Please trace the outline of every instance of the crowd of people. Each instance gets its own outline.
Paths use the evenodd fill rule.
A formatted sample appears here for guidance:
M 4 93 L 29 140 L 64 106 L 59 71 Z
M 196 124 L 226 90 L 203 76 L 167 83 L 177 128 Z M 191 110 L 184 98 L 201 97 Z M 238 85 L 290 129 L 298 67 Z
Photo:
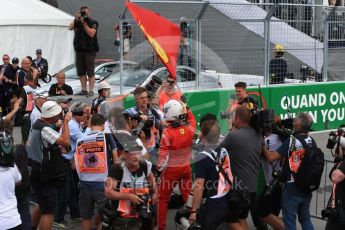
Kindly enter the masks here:
M 193 141 L 196 134 L 197 124 L 192 111 L 187 105 L 181 92 L 175 89 L 176 81 L 170 76 L 155 93 L 138 86 L 133 93 L 136 105 L 127 109 L 117 107 L 111 108 L 107 100 L 110 94 L 109 84 L 105 82 L 97 84 L 98 96 L 89 104 L 79 101 L 60 99 L 56 101 L 49 93 L 35 85 L 32 73 L 24 75 L 25 83 L 23 89 L 30 88 L 33 98 L 34 109 L 30 112 L 21 113 L 25 107 L 21 98 L 15 102 L 11 111 L 2 117 L 1 124 L 2 135 L 0 139 L 1 152 L 0 159 L 0 176 L 4 178 L 1 198 L 6 207 L 0 211 L 1 226 L 6 229 L 32 229 L 71 228 L 74 222 L 81 222 L 83 229 L 167 229 L 167 214 L 174 191 L 178 187 L 183 203 L 190 199 L 187 211 L 189 223 L 202 229 L 215 229 L 225 221 L 230 229 L 248 229 L 247 220 L 250 211 L 254 223 L 257 229 L 267 229 L 267 224 L 276 229 L 296 229 L 296 221 L 297 215 L 303 229 L 313 229 L 309 211 L 312 193 L 302 191 L 294 181 L 293 173 L 307 151 L 305 144 L 316 144 L 308 134 L 313 120 L 307 113 L 299 113 L 293 122 L 294 135 L 285 139 L 270 129 L 258 131 L 252 122 L 254 116 L 251 110 L 257 106 L 257 102 L 247 94 L 245 82 L 235 83 L 236 98 L 230 100 L 229 109 L 230 114 L 229 131 L 225 138 L 221 139 L 219 122 L 215 114 L 206 114 L 201 117 L 197 145 Z M 27 124 L 28 135 L 21 144 L 14 146 L 11 131 L 12 123 L 22 115 L 29 117 Z M 271 172 L 280 171 L 287 176 L 283 186 L 277 186 L 271 191 L 260 195 L 257 191 L 260 167 L 264 169 L 266 191 L 275 179 Z M 234 210 L 229 201 L 229 191 L 239 188 L 247 193 L 247 201 Z M 345 177 L 340 168 L 334 171 L 339 181 Z M 37 204 L 30 213 L 30 200 Z M 66 215 L 70 215 L 70 222 L 65 221 Z M 181 221 L 176 218 L 176 224 L 180 227 Z M 291 154 L 297 154 L 291 162 Z M 279 216 L 281 210 L 283 218 Z
M 95 84 L 94 61 L 98 49 L 97 34 L 98 22 L 90 18 L 89 8 L 85 6 L 78 11 L 69 28 L 75 32 L 74 46 L 76 53 L 76 65 L 82 88 L 76 95 L 93 98 L 95 86 L 98 94 L 89 104 L 72 98 L 55 96 L 73 95 L 73 89 L 65 83 L 65 73 L 60 71 L 56 76 L 58 83 L 51 85 L 49 92 L 41 88 L 37 80 L 48 73 L 48 62 L 43 58 L 41 49 L 36 50 L 37 59 L 24 57 L 19 68 L 19 58 L 13 58 L 11 65 L 9 55 L 3 55 L 4 64 L 0 66 L 0 106 L 1 110 L 0 129 L 0 229 L 23 230 L 35 229 L 72 228 L 73 223 L 80 222 L 83 230 L 98 229 L 160 229 L 167 229 L 168 210 L 178 190 L 180 199 L 187 209 L 177 212 L 174 222 L 181 229 L 216 229 L 226 222 L 229 229 L 248 229 L 247 219 L 250 212 L 256 229 L 267 229 L 269 224 L 275 230 L 295 230 L 297 218 L 304 230 L 314 229 L 310 215 L 310 205 L 313 191 L 319 186 L 312 183 L 310 189 L 301 188 L 299 171 L 305 171 L 306 159 L 310 162 L 317 158 L 308 156 L 318 150 L 314 140 L 309 134 L 312 124 L 311 115 L 302 112 L 296 115 L 292 123 L 293 133 L 281 124 L 278 117 L 270 113 L 263 126 L 258 118 L 258 102 L 247 93 L 245 81 L 234 84 L 236 95 L 231 96 L 227 110 L 229 129 L 227 135 L 221 139 L 221 128 L 216 114 L 209 113 L 201 115 L 199 125 L 184 96 L 176 87 L 176 80 L 170 75 L 157 90 L 148 90 L 144 87 L 138 87 L 133 91 L 135 106 L 127 109 L 111 106 L 107 100 L 110 96 L 110 85 L 105 81 Z M 341 206 L 344 192 L 345 166 L 341 160 L 331 173 L 334 189 L 334 209 Z M 275 60 L 285 73 L 272 72 L 272 83 L 283 83 L 286 72 L 286 63 L 282 58 L 285 48 L 277 46 Z M 186 49 L 188 65 L 191 65 L 188 39 L 192 33 L 187 22 L 179 26 L 184 30 L 182 52 Z M 342 212 L 328 218 L 327 229 L 344 229 L 344 224 L 339 216 Z M 22 139 L 20 144 L 13 141 L 13 126 L 20 126 Z M 265 172 L 264 192 L 258 193 L 260 168 Z M 125 39 L 129 39 L 129 29 L 125 29 Z M 35 204 L 30 212 L 30 202 Z M 344 152 L 340 146 L 337 151 Z

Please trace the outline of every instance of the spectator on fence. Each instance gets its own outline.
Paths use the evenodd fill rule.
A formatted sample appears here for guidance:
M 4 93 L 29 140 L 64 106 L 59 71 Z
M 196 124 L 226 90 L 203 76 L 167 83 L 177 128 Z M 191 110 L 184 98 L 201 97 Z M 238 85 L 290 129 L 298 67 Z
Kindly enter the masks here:
M 285 83 L 285 79 L 287 74 L 287 63 L 283 56 L 284 56 L 285 51 L 284 47 L 280 44 L 276 44 L 274 48 L 274 57 L 270 62 L 269 66 L 270 74 L 270 84 L 281 84 Z
M 191 37 L 193 32 L 192 25 L 189 23 L 187 21 L 185 17 L 181 17 L 181 22 L 179 25 L 179 27 L 181 32 L 181 36 L 179 52 L 179 56 L 178 63 L 179 65 L 183 65 L 184 61 L 183 62 L 184 56 L 184 50 L 186 51 L 187 59 L 187 63 L 189 67 L 192 67 L 192 58 L 191 54 L 192 50 L 191 41 Z
M 52 96 L 60 96 L 69 95 L 73 95 L 73 91 L 72 87 L 66 84 L 65 81 L 65 74 L 63 71 L 59 71 L 56 76 L 57 81 L 58 82 L 52 85 L 51 86 L 49 90 L 49 95 Z
M 70 23 L 69 28 L 70 30 L 74 30 L 75 35 L 73 43 L 76 54 L 76 60 L 77 74 L 80 78 L 82 89 L 81 91 L 75 94 L 76 95 L 93 96 L 94 93 L 95 75 L 94 71 L 95 67 L 95 60 L 96 54 L 99 50 L 98 42 L 97 38 L 98 22 L 90 17 L 90 11 L 87 6 L 83 6 L 75 15 L 75 19 Z M 89 93 L 87 90 L 87 77 L 89 84 Z
M 123 56 L 124 60 L 129 60 L 130 41 L 130 40 L 132 36 L 132 31 L 131 26 L 128 22 L 124 21 L 122 21 L 122 30 L 123 48 Z M 120 24 L 115 25 L 116 40 L 114 44 L 119 46 L 119 53 L 120 51 L 120 29 Z

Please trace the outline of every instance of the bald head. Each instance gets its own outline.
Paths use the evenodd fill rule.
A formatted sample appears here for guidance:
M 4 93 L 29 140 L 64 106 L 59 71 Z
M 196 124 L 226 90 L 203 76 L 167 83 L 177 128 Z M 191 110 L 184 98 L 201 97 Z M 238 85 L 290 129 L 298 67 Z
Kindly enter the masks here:
M 65 84 L 65 73 L 62 71 L 61 71 L 57 73 L 56 78 L 59 85 L 61 86 Z
M 29 71 L 31 66 L 31 62 L 28 58 L 24 57 L 26 58 L 23 58 L 21 64 L 21 68 L 26 71 Z

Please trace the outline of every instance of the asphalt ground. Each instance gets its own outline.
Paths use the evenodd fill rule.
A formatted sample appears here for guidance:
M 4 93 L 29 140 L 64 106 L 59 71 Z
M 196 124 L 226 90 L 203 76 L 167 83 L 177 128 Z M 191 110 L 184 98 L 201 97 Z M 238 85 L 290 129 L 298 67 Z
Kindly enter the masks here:
M 319 189 L 313 193 L 313 198 L 311 204 L 311 215 L 317 216 L 321 216 L 321 211 L 328 200 L 332 189 L 331 184 L 328 178 L 329 171 L 332 167 L 334 163 L 331 163 L 333 160 L 330 150 L 326 149 L 327 140 L 329 131 L 325 131 L 321 132 L 317 132 L 310 134 L 315 140 L 320 148 L 322 149 L 325 154 L 325 159 L 331 162 L 326 164 L 323 178 Z M 167 229 L 172 230 L 177 229 L 175 225 L 174 218 L 177 210 L 173 209 L 168 211 L 167 224 Z M 317 218 L 313 217 L 312 222 L 314 226 L 314 229 L 325 229 L 326 222 Z M 19 127 L 14 127 L 14 138 L 15 143 L 21 143 L 21 135 Z M 247 220 L 250 230 L 255 228 L 252 221 L 250 215 Z M 73 229 L 81 229 L 81 223 L 73 223 Z M 225 224 L 221 226 L 220 225 L 219 230 L 223 230 L 227 229 Z M 66 215 L 66 221 L 70 223 L 68 215 Z M 297 224 L 299 230 L 301 227 Z

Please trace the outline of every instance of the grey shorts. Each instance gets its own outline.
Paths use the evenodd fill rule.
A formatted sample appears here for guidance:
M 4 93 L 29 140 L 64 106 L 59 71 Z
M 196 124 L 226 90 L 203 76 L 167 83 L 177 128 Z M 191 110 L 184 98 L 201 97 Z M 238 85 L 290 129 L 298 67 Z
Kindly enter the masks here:
M 79 198 L 80 212 L 81 218 L 86 219 L 91 219 L 94 214 L 95 205 L 96 205 L 97 213 L 100 213 L 100 209 L 101 209 L 105 200 L 104 190 L 96 189 L 90 189 L 80 188 Z
M 76 61 L 77 75 L 80 76 L 86 76 L 91 77 L 95 75 L 94 71 L 95 69 L 95 62 L 96 52 L 76 52 Z

